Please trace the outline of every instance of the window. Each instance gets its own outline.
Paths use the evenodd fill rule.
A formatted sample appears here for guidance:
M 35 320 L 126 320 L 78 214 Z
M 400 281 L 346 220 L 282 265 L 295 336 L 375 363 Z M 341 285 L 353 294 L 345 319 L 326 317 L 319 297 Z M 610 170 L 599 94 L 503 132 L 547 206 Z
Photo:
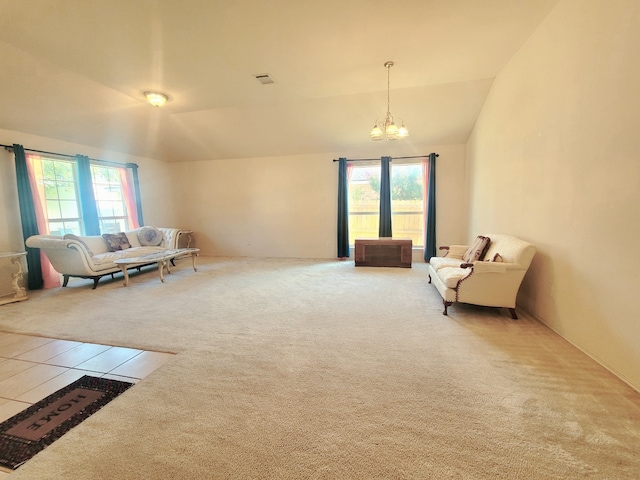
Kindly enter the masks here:
M 424 216 L 423 191 L 424 193 L 422 166 L 420 163 L 398 164 L 394 162 L 391 167 L 392 228 L 394 237 L 412 239 L 413 247 L 424 247 Z M 351 246 L 356 238 L 377 238 L 379 231 L 380 172 L 380 164 L 353 165 L 348 181 L 349 197 L 348 201 L 349 213 L 349 235 Z
M 48 158 L 40 158 L 37 174 L 41 179 L 44 197 L 43 207 L 50 234 L 55 235 L 63 235 L 70 233 L 81 235 L 84 229 L 80 213 L 79 197 L 76 180 L 77 176 L 75 162 Z
M 424 203 L 423 194 L 424 190 L 423 181 L 422 164 L 413 164 L 393 164 L 391 172 L 392 229 L 394 237 L 403 238 L 410 238 L 414 247 L 424 247 Z
M 29 155 L 45 219 L 49 234 L 62 236 L 69 233 L 80 235 L 86 234 L 82 213 L 78 183 L 77 161 Z M 101 233 L 115 233 L 134 228 L 128 213 L 124 184 L 126 180 L 126 170 L 122 168 L 93 164 L 91 166 L 92 183 L 98 214 Z
M 121 180 L 119 169 L 113 167 L 92 165 L 91 168 L 93 188 L 96 201 L 101 233 L 118 233 L 129 229 L 127 210 Z
M 348 200 L 349 214 L 349 234 L 351 246 L 356 238 L 377 238 L 379 229 L 380 172 L 379 164 L 376 166 L 371 165 L 361 166 L 354 165 L 351 170 L 348 185 L 349 196 Z

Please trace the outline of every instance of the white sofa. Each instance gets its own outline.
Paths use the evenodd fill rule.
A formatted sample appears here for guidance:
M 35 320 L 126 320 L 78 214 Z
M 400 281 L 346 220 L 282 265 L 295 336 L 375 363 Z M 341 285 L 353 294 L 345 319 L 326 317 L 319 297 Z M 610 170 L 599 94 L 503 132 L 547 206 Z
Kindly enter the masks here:
M 468 262 L 464 254 L 469 254 L 470 245 L 452 245 L 440 248 L 447 251 L 444 257 L 432 257 L 429 261 L 429 283 L 433 284 L 443 298 L 444 310 L 443 314 L 447 315 L 447 308 L 455 302 L 459 302 L 485 306 L 508 308 L 513 319 L 518 319 L 515 309 L 518 290 L 535 254 L 535 246 L 514 236 L 502 234 L 485 234 L 490 239 L 487 249 L 480 256 L 480 260 Z
M 122 250 L 110 251 L 109 243 L 101 236 L 83 236 L 67 235 L 63 236 L 43 235 L 30 236 L 25 242 L 28 247 L 42 249 L 56 271 L 63 275 L 63 287 L 67 285 L 69 277 L 76 277 L 93 279 L 94 283 L 93 288 L 97 288 L 98 280 L 105 275 L 111 275 L 122 270 L 113 261 L 122 258 L 137 257 L 164 250 L 178 248 L 178 242 L 180 234 L 180 229 L 157 227 L 142 227 L 124 232 L 131 247 Z M 162 234 L 156 245 L 142 245 L 139 236 L 144 239 L 143 234 L 156 229 Z

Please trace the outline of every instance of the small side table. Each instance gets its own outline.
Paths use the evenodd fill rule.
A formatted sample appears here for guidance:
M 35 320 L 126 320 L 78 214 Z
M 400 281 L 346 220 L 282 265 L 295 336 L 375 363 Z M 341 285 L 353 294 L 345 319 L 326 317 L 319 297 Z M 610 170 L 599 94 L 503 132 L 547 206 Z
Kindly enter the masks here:
M 0 297 L 0 305 L 26 300 L 28 298 L 26 292 L 25 288 L 20 286 L 19 283 L 23 276 L 22 259 L 21 257 L 26 256 L 27 252 L 0 252 L 0 262 L 8 261 L 17 266 L 17 272 L 14 273 L 12 277 L 12 286 L 14 291 L 13 295 L 9 294 Z

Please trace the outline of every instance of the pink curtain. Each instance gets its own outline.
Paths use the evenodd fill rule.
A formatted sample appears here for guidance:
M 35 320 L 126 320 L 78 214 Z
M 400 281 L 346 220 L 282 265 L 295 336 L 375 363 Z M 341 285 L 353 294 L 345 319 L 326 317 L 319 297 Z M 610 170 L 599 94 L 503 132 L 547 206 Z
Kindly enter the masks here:
M 140 227 L 139 222 L 134 192 L 131 186 L 132 184 L 128 170 L 125 168 L 118 168 L 121 183 L 126 206 L 129 228 L 131 229 Z
M 39 234 L 49 234 L 48 222 L 44 212 L 46 204 L 44 190 L 43 171 L 42 166 L 41 157 L 37 155 L 27 154 L 26 157 L 30 183 L 33 194 L 33 200 L 38 229 Z M 45 289 L 61 286 L 60 275 L 52 266 L 45 254 L 40 251 L 42 275 Z

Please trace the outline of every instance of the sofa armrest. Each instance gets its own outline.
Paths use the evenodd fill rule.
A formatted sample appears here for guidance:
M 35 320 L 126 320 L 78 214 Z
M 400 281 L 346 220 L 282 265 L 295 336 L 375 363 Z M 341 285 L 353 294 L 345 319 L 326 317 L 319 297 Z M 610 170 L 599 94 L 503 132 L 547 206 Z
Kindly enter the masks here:
M 479 305 L 515 308 L 516 298 L 519 287 L 526 272 L 526 268 L 517 263 L 485 262 L 479 261 L 472 264 L 463 264 L 460 268 L 468 268 L 472 270 L 470 274 L 461 280 L 456 289 L 456 301 Z
M 60 236 L 44 235 L 36 235 L 28 238 L 25 243 L 28 248 L 39 248 L 45 253 L 54 269 L 61 274 L 78 275 L 95 275 L 95 271 L 92 267 L 93 263 L 85 245 L 79 241 L 71 239 L 64 239 Z
M 157 227 L 163 234 L 163 244 L 164 248 L 169 249 L 177 249 L 178 247 L 179 235 L 180 229 L 176 228 Z
M 494 273 L 505 273 L 508 271 L 527 270 L 521 265 L 516 263 L 504 262 L 493 262 L 478 261 L 471 263 L 462 263 L 459 268 L 472 268 L 475 274 Z

